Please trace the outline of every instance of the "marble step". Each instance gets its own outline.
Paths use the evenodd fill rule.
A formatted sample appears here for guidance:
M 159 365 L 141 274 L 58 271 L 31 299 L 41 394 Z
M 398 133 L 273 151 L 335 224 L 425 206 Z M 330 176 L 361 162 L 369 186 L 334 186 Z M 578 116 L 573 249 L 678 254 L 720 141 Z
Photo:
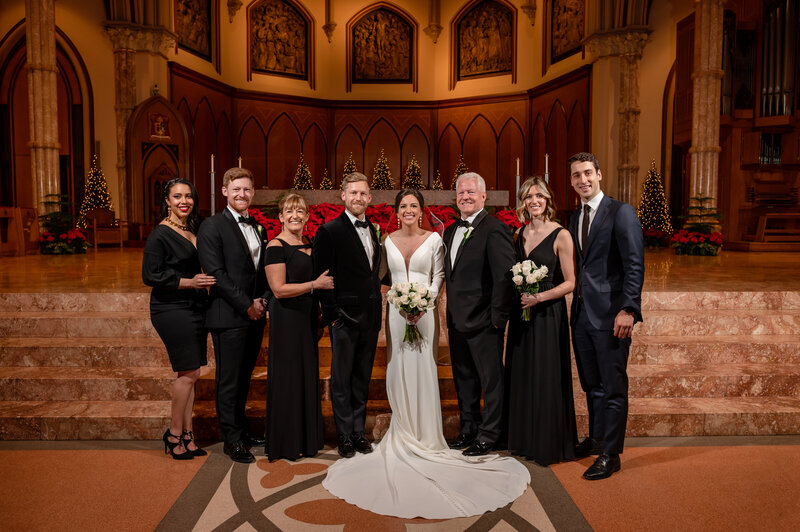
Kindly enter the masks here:
M 792 364 L 800 364 L 800 334 L 778 335 L 725 335 L 683 336 L 679 337 L 655 335 L 651 336 L 639 335 L 637 330 L 632 342 L 629 359 L 629 366 L 640 364 L 727 364 L 731 363 Z
M 133 401 L 166 400 L 170 397 L 174 374 L 169 367 L 89 368 L 78 367 L 1 367 L 0 372 L 0 401 L 42 400 L 65 401 L 74 400 L 107 401 L 124 400 Z M 680 365 L 633 365 L 628 368 L 630 398 L 760 397 L 800 395 L 800 365 L 778 364 L 725 364 L 700 366 Z M 386 399 L 386 367 L 374 366 L 370 383 L 369 398 L 379 400 Z M 455 399 L 456 395 L 451 366 L 437 366 L 440 396 L 445 399 Z M 196 400 L 214 400 L 214 369 L 205 368 L 196 388 Z M 250 389 L 250 400 L 265 400 L 267 368 L 259 365 L 254 371 Z M 322 400 L 330 400 L 330 367 L 321 367 L 319 381 Z M 577 374 L 573 368 L 573 388 L 577 400 L 581 400 L 582 394 Z
M 47 440 L 160 439 L 169 422 L 170 401 L 0 401 L 0 440 Z M 729 397 L 725 398 L 689 398 L 635 399 L 630 402 L 627 436 L 767 435 L 800 433 L 800 397 Z M 196 436 L 203 441 L 219 441 L 213 401 L 198 401 L 195 406 L 194 427 Z M 375 439 L 385 432 L 391 416 L 388 401 L 368 401 L 367 432 Z M 458 433 L 458 415 L 456 400 L 442 400 L 444 435 L 450 439 Z M 263 429 L 265 406 L 262 401 L 248 402 L 248 416 L 255 432 Z M 326 438 L 330 443 L 335 437 L 330 402 L 322 402 Z M 585 403 L 575 403 L 579 434 L 586 434 L 587 415 Z
M 681 337 L 690 336 L 771 335 L 795 335 L 800 329 L 800 309 L 767 311 L 759 310 L 726 310 L 712 310 L 690 313 L 684 310 L 653 310 L 644 314 L 644 321 L 634 327 L 634 336 L 670 336 Z
M 81 293 L 77 292 L 63 293 L 0 293 L 0 308 L 7 312 L 30 312 L 43 311 L 66 312 L 113 312 L 117 311 L 149 313 L 150 292 L 146 291 L 129 293 L 121 292 L 114 293 L 100 292 L 93 292 Z
M 0 312 L 0 337 L 34 337 L 57 338 L 99 337 L 108 338 L 157 338 L 157 334 L 152 325 L 148 314 L 143 312 L 109 311 L 87 311 L 83 312 L 61 311 L 48 311 L 26 312 Z
M 745 291 L 741 292 L 729 291 L 682 291 L 678 292 L 666 291 L 651 291 L 642 293 L 642 308 L 644 313 L 654 310 L 707 310 L 730 309 L 759 310 L 800 309 L 800 292 L 786 291 Z

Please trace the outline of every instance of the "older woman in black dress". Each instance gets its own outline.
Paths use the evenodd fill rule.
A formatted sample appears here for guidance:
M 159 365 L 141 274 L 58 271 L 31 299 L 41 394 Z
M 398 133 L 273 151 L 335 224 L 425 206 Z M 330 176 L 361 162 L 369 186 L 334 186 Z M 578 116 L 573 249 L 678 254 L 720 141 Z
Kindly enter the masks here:
M 295 460 L 302 456 L 314 456 L 323 446 L 323 422 L 320 397 L 317 340 L 317 304 L 312 295 L 314 289 L 333 289 L 333 278 L 325 272 L 314 280 L 313 275 L 310 240 L 302 234 L 308 218 L 308 207 L 304 197 L 291 192 L 279 202 L 279 215 L 283 231 L 266 246 L 266 273 L 273 296 L 269 304 L 269 338 L 266 413 L 266 438 L 265 453 L 271 462 L 279 458 Z
M 172 368 L 178 374 L 172 388 L 171 424 L 163 437 L 165 449 L 175 459 L 183 460 L 208 454 L 195 444 L 192 429 L 192 418 L 195 384 L 200 375 L 200 367 L 206 365 L 207 332 L 204 328 L 204 302 L 206 298 L 206 289 L 215 283 L 214 277 L 202 274 L 196 248 L 196 234 L 200 220 L 195 208 L 197 194 L 194 184 L 184 179 L 172 179 L 164 187 L 161 208 L 163 220 L 156 226 L 147 239 L 142 264 L 142 276 L 144 283 L 152 287 L 150 303 L 151 321 L 166 347 Z

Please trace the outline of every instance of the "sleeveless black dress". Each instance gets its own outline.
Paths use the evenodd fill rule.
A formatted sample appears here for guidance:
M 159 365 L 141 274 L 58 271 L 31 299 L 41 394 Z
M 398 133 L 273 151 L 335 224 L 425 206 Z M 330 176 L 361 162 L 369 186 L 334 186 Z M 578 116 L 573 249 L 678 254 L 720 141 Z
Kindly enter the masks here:
M 317 344 L 317 305 L 311 293 L 289 298 L 272 297 L 269 304 L 269 336 L 266 411 L 266 440 L 265 451 L 270 461 L 282 458 L 295 460 L 302 456 L 314 456 L 323 446 L 323 422 L 319 384 L 319 366 Z M 313 279 L 312 258 L 302 250 L 310 248 L 310 244 L 291 245 L 279 239 L 283 246 L 271 246 L 266 248 L 266 264 L 284 263 L 286 268 L 286 283 L 303 283 Z
M 191 242 L 168 227 L 158 224 L 148 236 L 144 250 L 142 266 L 142 279 L 145 284 L 152 287 L 150 302 L 151 322 L 165 345 L 173 371 L 191 371 L 207 364 L 207 331 L 204 327 L 204 309 L 208 298 L 206 290 L 186 289 L 178 289 L 180 278 L 191 278 L 202 271 L 196 248 Z
M 506 400 L 508 451 L 543 465 L 574 459 L 574 450 L 577 440 L 572 381 L 569 326 L 565 299 L 550 300 L 533 306 L 531 321 L 521 321 L 521 306 L 518 296 L 511 315 L 506 354 Z M 541 293 L 564 281 L 558 258 L 553 249 L 556 237 L 563 228 L 557 228 L 525 257 L 522 234 L 516 239 L 515 248 L 518 263 L 529 258 L 538 266 L 545 265 L 550 273 L 539 283 Z

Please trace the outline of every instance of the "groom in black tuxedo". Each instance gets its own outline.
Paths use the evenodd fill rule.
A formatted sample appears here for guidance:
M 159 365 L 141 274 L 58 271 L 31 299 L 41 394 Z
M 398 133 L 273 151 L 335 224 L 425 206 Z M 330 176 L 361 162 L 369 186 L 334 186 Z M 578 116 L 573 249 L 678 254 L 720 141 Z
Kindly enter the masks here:
M 315 235 L 312 254 L 315 276 L 327 270 L 334 279 L 334 290 L 320 290 L 323 325 L 329 325 L 332 351 L 330 388 L 333 411 L 338 438 L 338 453 L 345 458 L 353 457 L 356 450 L 364 454 L 372 452 L 372 447 L 364 435 L 368 391 L 382 317 L 380 283 L 378 275 L 380 264 L 380 243 L 372 224 L 365 214 L 366 209 L 372 199 L 366 175 L 355 172 L 343 178 L 341 196 L 345 206 L 344 212 L 338 217 L 320 227 Z
M 264 439 L 253 435 L 249 428 L 245 409 L 252 373 L 259 353 L 264 331 L 266 304 L 262 297 L 268 290 L 264 265 L 264 242 L 258 223 L 247 213 L 254 194 L 254 183 L 252 173 L 244 168 L 232 168 L 224 173 L 222 193 L 227 199 L 227 206 L 223 211 L 203 222 L 197 236 L 198 255 L 204 272 L 215 277 L 217 282 L 210 291 L 211 301 L 206 313 L 206 326 L 211 331 L 216 363 L 216 410 L 224 443 L 223 450 L 234 461 L 248 463 L 256 461 L 247 447 L 265 444 Z
M 571 312 L 573 346 L 581 384 L 587 398 L 589 418 L 589 436 L 576 447 L 576 456 L 580 458 L 593 454 L 600 454 L 595 462 L 583 475 L 588 480 L 606 479 L 621 468 L 619 456 L 623 451 L 628 409 L 628 379 L 626 369 L 633 325 L 641 319 L 641 293 L 644 277 L 644 251 L 641 225 L 632 206 L 604 195 L 600 188 L 602 177 L 596 157 L 590 153 L 578 153 L 568 160 L 571 184 L 581 199 L 581 207 L 572 214 L 568 227 L 575 243 L 577 272 Z
M 500 435 L 504 392 L 504 378 L 502 361 L 504 334 L 514 294 L 510 271 L 515 261 L 513 246 L 508 227 L 485 211 L 486 184 L 478 173 L 465 173 L 458 177 L 456 189 L 461 218 L 444 231 L 448 334 L 453 374 L 459 404 L 461 428 L 459 436 L 449 444 L 452 449 L 464 449 L 464 455 L 473 456 L 486 454 L 493 449 Z M 481 389 L 484 397 L 484 410 L 480 409 Z

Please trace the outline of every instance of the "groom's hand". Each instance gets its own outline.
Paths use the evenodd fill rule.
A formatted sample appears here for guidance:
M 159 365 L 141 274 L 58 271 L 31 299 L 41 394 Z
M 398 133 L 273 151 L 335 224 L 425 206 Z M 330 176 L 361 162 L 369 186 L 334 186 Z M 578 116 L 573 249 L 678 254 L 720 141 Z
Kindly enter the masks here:
M 266 309 L 264 303 L 264 299 L 254 299 L 247 311 L 248 316 L 250 319 L 255 321 L 261 319 L 265 314 Z

